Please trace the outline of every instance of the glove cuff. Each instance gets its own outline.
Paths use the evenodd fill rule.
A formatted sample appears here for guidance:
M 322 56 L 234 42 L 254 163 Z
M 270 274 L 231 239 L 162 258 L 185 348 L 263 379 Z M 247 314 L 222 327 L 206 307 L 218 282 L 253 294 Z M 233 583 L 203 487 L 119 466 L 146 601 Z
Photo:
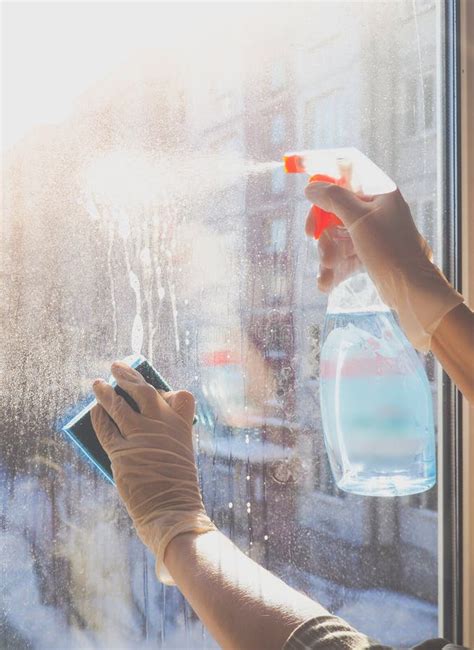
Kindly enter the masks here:
M 431 350 L 431 338 L 444 316 L 465 300 L 449 283 L 441 271 L 432 263 L 427 260 L 422 264 L 414 267 L 397 278 L 393 277 L 390 290 L 392 306 L 397 311 L 401 325 L 407 337 L 416 349 L 425 353 Z
M 164 558 L 167 546 L 173 538 L 180 534 L 191 532 L 198 534 L 218 530 L 205 512 L 188 513 L 181 511 L 175 512 L 168 512 L 164 515 L 146 526 L 146 535 L 141 531 L 137 531 L 143 542 L 151 549 L 154 554 L 156 559 L 155 566 L 156 575 L 160 581 L 167 585 L 173 585 L 175 584 L 164 563 Z

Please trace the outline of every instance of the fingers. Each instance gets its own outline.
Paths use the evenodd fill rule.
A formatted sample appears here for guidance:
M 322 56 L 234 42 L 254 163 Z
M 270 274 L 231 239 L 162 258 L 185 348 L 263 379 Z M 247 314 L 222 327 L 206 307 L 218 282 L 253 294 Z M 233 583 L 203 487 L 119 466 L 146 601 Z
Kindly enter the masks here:
M 323 266 L 330 268 L 335 268 L 346 259 L 354 255 L 354 246 L 351 238 L 347 236 L 342 237 L 337 234 L 337 228 L 331 227 L 323 231 L 318 242 L 318 246 L 320 261 Z
M 135 423 L 137 414 L 125 401 L 122 397 L 120 397 L 108 383 L 101 379 L 97 379 L 93 384 L 93 390 L 98 402 L 114 422 L 119 429 L 123 436 L 127 436 L 127 429 Z
M 359 219 L 371 212 L 371 197 L 366 197 L 362 199 L 352 192 L 342 187 L 333 184 L 318 182 L 313 182 L 308 185 L 305 190 L 306 197 L 314 204 L 329 212 L 336 214 L 343 221 L 345 226 L 349 227 Z M 307 233 L 309 227 L 307 222 Z M 314 233 L 314 226 L 312 231 Z
M 117 361 L 112 364 L 111 371 L 118 384 L 137 404 L 141 414 L 147 417 L 155 418 L 159 416 L 160 410 L 164 404 L 159 394 L 153 386 L 146 382 L 142 375 L 124 362 Z
M 137 426 L 140 415 L 153 419 L 168 419 L 174 415 L 177 415 L 188 424 L 193 422 L 195 410 L 195 401 L 193 395 L 187 391 L 175 391 L 169 392 L 157 391 L 152 385 L 148 384 L 141 374 L 123 362 L 117 361 L 112 364 L 112 373 L 119 386 L 137 403 L 140 413 L 138 414 L 118 395 L 110 385 L 100 379 L 94 382 L 93 388 L 99 403 L 116 424 L 123 436 L 127 436 L 129 430 Z
M 335 287 L 352 275 L 361 270 L 362 264 L 358 256 L 354 254 L 345 258 L 333 267 L 328 267 L 322 264 L 320 265 L 317 280 L 319 290 L 325 293 L 328 293 Z
M 195 410 L 195 398 L 190 392 L 183 390 L 163 393 L 162 396 L 172 409 L 188 423 L 192 423 L 194 418 Z
M 91 409 L 91 419 L 94 430 L 100 443 L 109 456 L 115 449 L 119 448 L 124 439 L 123 438 L 118 428 L 110 418 L 104 408 L 99 403 Z
M 316 224 L 315 222 L 316 220 L 313 210 L 309 210 L 306 220 L 305 225 L 305 232 L 308 237 L 313 237 L 315 232 Z
M 318 275 L 317 279 L 318 289 L 325 293 L 329 293 L 332 289 L 334 285 L 334 272 L 332 268 L 320 266 Z

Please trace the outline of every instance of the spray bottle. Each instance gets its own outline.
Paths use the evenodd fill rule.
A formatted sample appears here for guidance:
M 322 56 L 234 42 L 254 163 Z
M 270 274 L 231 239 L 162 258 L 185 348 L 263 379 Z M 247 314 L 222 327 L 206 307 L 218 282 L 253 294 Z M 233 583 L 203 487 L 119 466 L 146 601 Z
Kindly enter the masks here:
M 329 297 L 322 338 L 320 376 L 320 400 L 325 443 L 334 479 L 339 488 L 352 493 L 373 496 L 400 496 L 422 492 L 432 487 L 436 480 L 435 443 L 431 389 L 423 366 L 417 354 L 403 333 L 389 307 L 383 303 L 367 273 L 362 270 L 349 277 L 332 290 Z M 397 189 L 392 180 L 356 148 L 297 152 L 283 156 L 286 173 L 308 173 L 311 181 L 335 183 L 360 194 L 371 195 L 388 193 Z M 313 205 L 312 210 L 315 226 L 314 236 L 317 240 L 326 229 L 331 229 L 330 234 L 335 239 L 349 238 L 349 234 L 337 216 Z

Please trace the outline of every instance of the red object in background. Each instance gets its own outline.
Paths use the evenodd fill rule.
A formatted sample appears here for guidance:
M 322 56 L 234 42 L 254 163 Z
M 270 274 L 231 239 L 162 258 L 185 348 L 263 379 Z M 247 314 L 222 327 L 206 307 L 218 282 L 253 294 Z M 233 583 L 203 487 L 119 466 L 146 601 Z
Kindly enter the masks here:
M 313 235 L 315 239 L 319 239 L 325 229 L 332 226 L 343 225 L 343 222 L 338 218 L 336 214 L 326 211 L 315 205 L 313 205 L 310 212 L 314 220 L 314 231 Z M 332 177 L 322 174 L 317 174 L 310 177 L 309 182 L 324 182 L 333 184 L 342 185 L 344 181 L 342 179 L 338 180 Z
M 240 357 L 236 354 L 229 350 L 217 350 L 203 355 L 202 360 L 202 364 L 205 366 L 215 366 L 232 365 L 236 365 L 241 363 Z

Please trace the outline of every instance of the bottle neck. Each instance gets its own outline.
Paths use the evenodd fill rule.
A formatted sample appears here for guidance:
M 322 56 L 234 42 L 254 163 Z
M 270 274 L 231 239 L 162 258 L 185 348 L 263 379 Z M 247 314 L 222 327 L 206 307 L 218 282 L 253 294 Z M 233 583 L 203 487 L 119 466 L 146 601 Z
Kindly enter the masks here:
M 346 280 L 333 289 L 329 295 L 327 310 L 328 313 L 353 313 L 376 312 L 390 312 L 390 309 L 381 299 L 374 284 L 366 272 L 359 272 Z

